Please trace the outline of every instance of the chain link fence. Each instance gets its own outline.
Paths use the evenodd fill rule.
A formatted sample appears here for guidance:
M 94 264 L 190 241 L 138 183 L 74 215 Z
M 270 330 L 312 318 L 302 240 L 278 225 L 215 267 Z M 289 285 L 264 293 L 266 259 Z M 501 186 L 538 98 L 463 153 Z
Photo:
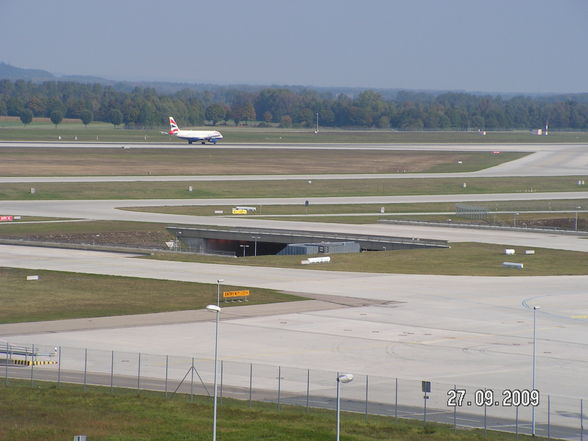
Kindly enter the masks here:
M 432 382 L 430 392 L 424 394 L 422 381 L 359 374 L 352 371 L 353 381 L 341 386 L 341 410 L 365 414 L 366 421 L 370 415 L 382 415 L 449 424 L 457 428 L 475 428 L 563 439 L 584 440 L 584 399 L 540 393 L 537 397 L 527 389 L 518 390 L 490 388 L 478 386 Z M 167 398 L 177 394 L 213 396 L 214 360 L 197 357 L 168 356 L 129 352 L 89 350 L 80 348 L 15 345 L 6 343 L 4 348 L 0 348 L 0 359 L 4 364 L 4 383 L 10 385 L 11 379 L 30 380 L 32 385 L 37 381 L 80 384 L 84 389 L 90 385 L 129 389 L 159 391 Z M 219 396 L 246 400 L 253 406 L 255 402 L 272 402 L 279 408 L 285 405 L 330 409 L 336 409 L 336 380 L 338 372 L 228 361 L 219 361 Z

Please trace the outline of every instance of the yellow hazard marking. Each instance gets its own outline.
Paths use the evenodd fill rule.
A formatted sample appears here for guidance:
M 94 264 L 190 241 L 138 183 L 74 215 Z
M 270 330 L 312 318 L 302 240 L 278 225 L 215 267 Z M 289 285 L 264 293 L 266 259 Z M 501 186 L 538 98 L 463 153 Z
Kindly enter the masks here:
M 58 363 L 55 361 L 42 361 L 36 360 L 38 361 L 26 360 L 12 360 L 13 364 L 30 366 L 33 365 L 37 366 L 42 365 L 54 365 Z
M 574 315 L 572 316 L 571 317 L 571 318 L 576 319 L 587 319 L 588 317 L 588 315 Z

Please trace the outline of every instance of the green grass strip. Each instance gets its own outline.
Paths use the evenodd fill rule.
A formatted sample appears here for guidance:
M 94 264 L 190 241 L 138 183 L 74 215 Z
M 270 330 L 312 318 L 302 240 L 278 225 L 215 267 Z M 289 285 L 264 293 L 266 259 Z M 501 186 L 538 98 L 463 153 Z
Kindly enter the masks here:
M 200 309 L 211 303 L 216 303 L 217 289 L 216 284 L 210 284 L 115 276 L 85 274 L 79 273 L 8 268 L 0 268 L 0 323 L 9 323 L 139 314 Z M 252 288 L 248 305 L 303 300 L 303 298 L 267 289 Z M 234 290 L 246 288 L 239 286 L 223 286 L 223 290 Z M 27 281 L 26 275 L 40 275 L 39 280 Z
M 54 384 L 37 382 L 33 388 L 24 381 L 10 380 L 8 387 L 0 384 L 0 413 L 2 417 L 0 428 L 0 439 L 15 441 L 60 441 L 73 439 L 74 435 L 86 434 L 89 441 L 188 441 L 209 441 L 211 437 L 212 419 L 212 399 L 196 397 L 192 401 L 186 396 L 176 396 L 172 399 L 164 399 L 162 394 L 143 391 L 139 394 L 135 391 L 117 389 L 113 395 L 106 388 L 88 387 L 84 393 L 79 386 L 61 384 L 57 389 Z M 217 437 L 224 441 L 260 441 L 264 440 L 295 441 L 329 441 L 335 438 L 335 413 L 329 410 L 311 409 L 307 412 L 303 407 L 283 406 L 278 410 L 275 405 L 256 402 L 250 408 L 248 402 L 224 398 L 218 410 Z M 447 425 L 410 420 L 404 420 L 372 415 L 366 420 L 362 414 L 341 412 L 341 441 L 483 441 L 515 440 L 515 434 L 478 430 L 456 430 Z M 518 434 L 517 439 L 526 440 L 532 437 Z

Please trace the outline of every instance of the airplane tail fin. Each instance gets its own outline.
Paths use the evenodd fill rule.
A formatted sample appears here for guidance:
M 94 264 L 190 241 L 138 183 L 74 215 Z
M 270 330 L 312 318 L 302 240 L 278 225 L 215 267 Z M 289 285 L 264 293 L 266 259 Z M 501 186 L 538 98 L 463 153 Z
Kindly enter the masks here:
M 169 119 L 170 126 L 170 130 L 167 134 L 174 135 L 179 131 L 179 128 L 177 124 L 172 116 L 170 116 Z

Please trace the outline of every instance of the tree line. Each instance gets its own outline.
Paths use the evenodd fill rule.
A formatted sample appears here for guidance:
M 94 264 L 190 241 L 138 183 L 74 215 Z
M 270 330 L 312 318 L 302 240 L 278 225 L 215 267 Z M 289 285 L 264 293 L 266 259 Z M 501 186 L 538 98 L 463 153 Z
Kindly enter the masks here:
M 457 93 L 398 92 L 394 97 L 384 96 L 377 91 L 366 90 L 353 94 L 326 92 L 312 89 L 268 87 L 257 90 L 220 87 L 214 90 L 185 89 L 174 93 L 162 93 L 151 87 L 137 87 L 130 91 L 103 85 L 53 81 L 38 83 L 22 80 L 0 80 L 0 115 L 17 116 L 27 125 L 34 117 L 49 117 L 54 124 L 59 124 L 63 118 L 79 118 L 86 125 L 94 121 L 106 122 L 131 128 L 165 126 L 169 115 L 174 116 L 180 125 L 254 124 L 263 126 L 300 127 L 314 127 L 318 115 L 320 126 L 334 127 L 389 128 L 400 130 L 484 130 L 540 128 L 548 124 L 551 129 L 588 129 L 588 102 L 584 95 L 541 97 L 519 96 L 509 97 Z

